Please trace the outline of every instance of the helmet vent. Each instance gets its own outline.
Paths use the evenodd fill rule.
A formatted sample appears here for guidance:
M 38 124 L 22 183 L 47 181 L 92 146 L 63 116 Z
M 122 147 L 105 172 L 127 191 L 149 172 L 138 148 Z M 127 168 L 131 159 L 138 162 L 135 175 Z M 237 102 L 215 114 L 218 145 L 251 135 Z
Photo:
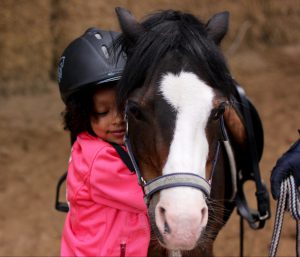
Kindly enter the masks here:
M 95 33 L 95 35 L 94 35 L 98 40 L 102 39 L 102 37 L 100 33 Z
M 108 60 L 109 58 L 109 54 L 108 50 L 106 46 L 101 46 L 102 51 L 104 55 Z

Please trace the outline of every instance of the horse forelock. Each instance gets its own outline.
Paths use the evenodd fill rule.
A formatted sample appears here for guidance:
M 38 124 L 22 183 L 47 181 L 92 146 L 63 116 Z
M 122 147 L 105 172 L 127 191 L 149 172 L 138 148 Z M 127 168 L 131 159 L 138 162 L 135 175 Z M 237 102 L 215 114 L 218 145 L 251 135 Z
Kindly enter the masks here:
M 224 94 L 229 95 L 233 92 L 233 83 L 228 69 L 223 56 L 213 41 L 207 38 L 206 26 L 193 15 L 175 11 L 169 10 L 157 13 L 150 16 L 140 24 L 146 29 L 139 37 L 135 44 L 129 44 L 124 34 L 119 40 L 119 42 L 128 56 L 128 61 L 118 88 L 118 103 L 123 104 L 131 92 L 137 88 L 148 84 L 148 80 L 152 78 L 158 67 L 162 61 L 168 54 L 185 56 L 184 59 L 189 61 L 192 66 L 200 67 L 201 71 L 206 77 L 205 79 L 210 86 L 221 90 Z

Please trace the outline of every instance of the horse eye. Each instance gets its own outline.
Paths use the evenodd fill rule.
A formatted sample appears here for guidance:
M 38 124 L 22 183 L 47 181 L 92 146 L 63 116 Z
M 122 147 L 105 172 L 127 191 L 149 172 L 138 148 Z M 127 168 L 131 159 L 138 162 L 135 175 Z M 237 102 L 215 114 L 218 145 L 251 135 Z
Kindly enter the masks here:
M 211 113 L 211 119 L 216 120 L 218 120 L 220 116 L 220 114 L 219 109 L 215 108 L 217 109 L 213 109 Z
M 219 107 L 212 110 L 211 115 L 211 119 L 216 120 L 218 120 L 223 114 L 225 110 L 225 106 L 224 105 L 220 105 Z
M 144 120 L 145 118 L 142 112 L 139 107 L 135 104 L 130 104 L 130 106 L 128 108 L 129 115 L 130 113 L 135 119 L 140 120 Z

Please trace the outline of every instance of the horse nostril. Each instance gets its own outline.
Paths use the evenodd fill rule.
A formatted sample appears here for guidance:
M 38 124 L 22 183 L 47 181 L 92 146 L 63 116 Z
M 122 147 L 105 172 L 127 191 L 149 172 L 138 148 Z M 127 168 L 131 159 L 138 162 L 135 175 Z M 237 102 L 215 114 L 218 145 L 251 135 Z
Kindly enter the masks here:
M 159 207 L 159 214 L 161 219 L 163 223 L 163 226 L 164 234 L 168 234 L 172 232 L 171 231 L 169 224 L 167 223 L 166 216 L 166 212 L 165 208 L 161 207 Z
M 208 209 L 209 208 L 205 207 L 201 209 L 201 220 L 200 224 L 201 226 L 205 226 L 207 222 L 208 216 Z
M 171 232 L 171 230 L 167 222 L 165 222 L 164 225 L 164 234 L 170 234 Z
M 166 212 L 165 208 L 161 207 L 159 207 L 159 211 L 160 215 L 165 216 L 165 212 Z
M 201 211 L 201 215 L 202 217 L 205 216 L 206 212 L 206 208 L 203 208 Z

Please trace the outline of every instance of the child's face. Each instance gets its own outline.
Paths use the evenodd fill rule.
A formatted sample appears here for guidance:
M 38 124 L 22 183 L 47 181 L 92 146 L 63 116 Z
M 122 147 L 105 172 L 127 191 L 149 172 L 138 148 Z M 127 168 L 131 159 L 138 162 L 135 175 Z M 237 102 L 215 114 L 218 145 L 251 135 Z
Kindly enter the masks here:
M 91 117 L 91 126 L 95 134 L 99 137 L 106 141 L 119 144 L 123 144 L 123 140 L 125 133 L 125 123 L 123 119 L 123 115 L 117 111 L 115 100 L 115 87 L 109 87 L 107 88 L 101 88 L 97 90 L 94 94 L 93 98 L 94 104 L 94 113 Z

